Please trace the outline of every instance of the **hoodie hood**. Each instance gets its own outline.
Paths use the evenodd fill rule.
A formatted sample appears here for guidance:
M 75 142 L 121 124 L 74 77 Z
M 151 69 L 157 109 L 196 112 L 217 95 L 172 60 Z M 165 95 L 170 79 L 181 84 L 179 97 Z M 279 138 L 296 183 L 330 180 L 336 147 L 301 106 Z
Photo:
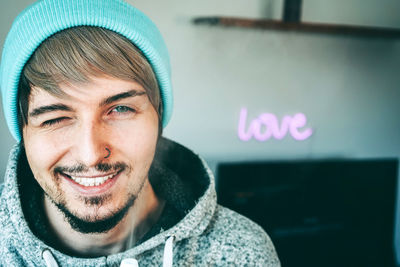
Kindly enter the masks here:
M 5 177 L 5 181 L 1 188 L 0 209 L 0 220 L 2 228 L 1 247 L 0 255 L 14 255 L 2 260 L 9 265 L 46 266 L 43 256 L 43 251 L 50 251 L 57 263 L 61 266 L 118 266 L 123 259 L 134 258 L 140 261 L 146 256 L 146 265 L 156 264 L 160 265 L 167 239 L 172 245 L 171 236 L 174 243 L 190 238 L 200 236 L 207 228 L 217 207 L 214 178 L 205 161 L 188 149 L 174 142 L 164 138 L 160 138 L 153 164 L 149 172 L 149 179 L 156 193 L 167 200 L 174 198 L 179 205 L 179 197 L 188 200 L 183 202 L 181 210 L 185 210 L 185 214 L 175 225 L 168 229 L 162 229 L 160 233 L 153 236 L 132 248 L 120 253 L 96 258 L 79 258 L 67 255 L 51 247 L 36 236 L 30 228 L 23 210 L 21 200 L 21 194 L 25 189 L 23 179 L 18 175 L 21 164 L 22 149 L 17 144 L 11 151 Z M 175 188 L 170 182 L 177 181 L 181 190 L 172 193 L 164 188 Z

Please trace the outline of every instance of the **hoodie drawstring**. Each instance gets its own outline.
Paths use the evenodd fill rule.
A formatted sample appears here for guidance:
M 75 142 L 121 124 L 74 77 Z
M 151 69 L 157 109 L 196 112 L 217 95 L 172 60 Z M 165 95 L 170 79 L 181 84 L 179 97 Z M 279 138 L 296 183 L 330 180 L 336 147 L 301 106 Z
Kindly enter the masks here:
M 170 236 L 165 243 L 164 249 L 163 260 L 163 267 L 172 267 L 173 261 L 173 246 L 174 236 Z M 127 258 L 122 261 L 120 267 L 137 267 L 138 265 L 138 261 L 137 263 L 136 259 L 131 258 Z
M 42 257 L 44 260 L 46 264 L 46 267 L 59 267 L 59 266 L 54 257 L 49 249 L 46 249 L 42 251 Z
M 137 260 L 133 258 L 127 258 L 123 260 L 122 261 L 120 265 L 120 267 L 139 267 Z
M 163 267 L 172 267 L 173 261 L 173 246 L 174 236 L 170 236 L 167 240 L 165 244 L 164 250 L 163 263 Z
M 163 262 L 163 267 L 172 267 L 173 263 L 173 246 L 174 236 L 170 236 L 167 240 L 164 247 Z M 50 250 L 45 248 L 42 252 L 42 257 L 46 263 L 46 267 L 59 267 L 59 266 Z M 134 263 L 130 261 L 133 259 L 127 259 L 121 263 L 121 266 L 125 266 L 124 264 L 128 264 L 126 266 L 137 266 L 137 264 L 136 259 L 134 264 L 133 265 L 129 265 Z

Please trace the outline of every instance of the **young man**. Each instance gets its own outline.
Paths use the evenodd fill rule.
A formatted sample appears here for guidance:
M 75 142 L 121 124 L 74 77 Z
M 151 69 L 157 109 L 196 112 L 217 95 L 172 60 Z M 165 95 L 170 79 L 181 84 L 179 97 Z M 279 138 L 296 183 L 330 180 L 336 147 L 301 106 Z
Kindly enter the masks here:
M 162 129 L 168 122 L 172 109 L 172 96 L 169 60 L 166 47 L 158 30 L 146 16 L 125 2 L 117 0 L 43 0 L 32 5 L 15 20 L 4 46 L 0 71 L 4 113 L 10 130 L 18 143 L 11 153 L 4 183 L 1 187 L 0 208 L 0 263 L 6 266 L 131 266 L 138 263 L 142 266 L 201 266 L 218 265 L 280 266 L 272 242 L 261 228 L 249 220 L 217 204 L 213 177 L 205 163 L 191 151 L 161 136 Z

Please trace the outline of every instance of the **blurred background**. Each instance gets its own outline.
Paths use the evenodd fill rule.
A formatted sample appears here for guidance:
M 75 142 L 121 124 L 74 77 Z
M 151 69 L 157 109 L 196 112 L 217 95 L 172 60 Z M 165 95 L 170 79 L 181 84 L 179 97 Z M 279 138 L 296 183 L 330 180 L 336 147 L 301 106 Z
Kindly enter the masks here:
M 353 26 L 351 31 L 340 29 L 336 32 L 323 27 L 309 31 L 299 28 L 287 31 L 280 23 L 289 1 L 296 7 L 296 1 L 272 0 L 168 0 L 127 0 L 144 12 L 156 23 L 164 37 L 170 52 L 175 102 L 172 120 L 165 130 L 164 135 L 190 148 L 202 156 L 216 173 L 220 202 L 251 217 L 265 228 L 275 243 L 284 266 L 391 266 L 395 257 L 400 263 L 400 216 L 398 172 L 398 161 L 400 154 L 400 6 L 399 0 L 303 0 L 297 13 L 285 18 L 295 23 L 300 21 L 304 23 Z M 0 14 L 0 42 L 3 42 L 15 16 L 34 0 L 2 0 Z M 0 156 L 0 172 L 4 173 L 9 150 L 14 142 L 1 115 L 0 130 L 2 152 Z M 273 135 L 259 142 L 252 134 L 251 125 L 259 125 L 259 134 L 264 134 L 275 125 L 282 126 L 285 116 L 290 116 L 292 122 L 280 139 Z M 278 21 L 274 30 L 254 27 L 260 21 Z M 244 17 L 251 27 L 224 26 L 226 16 L 243 26 Z M 260 114 L 268 114 L 276 118 L 276 122 L 260 123 Z M 296 128 L 299 133 L 312 132 L 305 140 L 295 140 Z M 292 118 L 300 112 L 307 121 L 299 122 Z M 248 140 L 240 140 L 239 132 L 247 134 Z M 330 253 L 315 250 L 325 246 Z M 357 228 L 363 231 L 351 236 Z M 361 27 L 369 27 L 374 29 L 365 31 Z M 295 206 L 297 217 L 292 216 Z M 335 243 L 347 246 L 326 245 Z M 301 200 L 304 206 L 296 206 Z M 264 214 L 258 218 L 254 213 Z M 354 254 L 345 253 L 354 249 Z M 342 239 L 331 239 L 341 235 Z

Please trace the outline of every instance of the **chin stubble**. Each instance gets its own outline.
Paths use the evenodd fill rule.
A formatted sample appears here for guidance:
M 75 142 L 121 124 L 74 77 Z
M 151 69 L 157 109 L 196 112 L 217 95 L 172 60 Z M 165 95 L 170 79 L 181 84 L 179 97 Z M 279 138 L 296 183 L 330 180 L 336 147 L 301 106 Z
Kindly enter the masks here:
M 74 230 L 85 234 L 106 233 L 115 227 L 127 214 L 129 210 L 134 204 L 137 197 L 141 192 L 144 186 L 146 179 L 143 179 L 136 194 L 132 194 L 128 195 L 128 198 L 124 205 L 119 209 L 115 211 L 109 211 L 108 216 L 101 218 L 97 215 L 93 216 L 86 216 L 82 218 L 77 216 L 67 207 L 65 197 L 60 194 L 54 198 L 47 194 L 45 189 L 45 197 L 49 199 L 58 209 L 63 214 L 64 218 L 71 226 Z M 79 199 L 87 206 L 97 210 L 108 201 L 110 201 L 111 195 L 102 195 L 104 196 L 88 197 L 83 197 Z M 124 169 L 128 166 L 118 163 L 113 166 L 106 164 L 96 166 L 98 171 L 107 171 L 111 169 Z M 85 168 L 81 166 L 71 168 L 59 167 L 55 170 L 55 177 L 57 177 L 56 173 L 65 171 L 78 172 L 85 170 Z M 57 184 L 59 181 L 55 180 Z
M 88 216 L 81 218 L 75 215 L 67 208 L 65 203 L 57 203 L 50 197 L 46 193 L 46 196 L 58 209 L 63 215 L 65 220 L 69 223 L 74 230 L 85 234 L 105 233 L 109 231 L 115 227 L 126 215 L 129 210 L 134 204 L 136 197 L 135 195 L 130 195 L 127 201 L 124 206 L 120 209 L 114 212 L 110 211 L 110 214 L 105 218 L 100 218 L 97 216 Z M 90 202 L 89 206 L 100 206 L 106 201 L 107 195 L 105 198 L 101 197 L 96 197 L 92 199 L 86 199 L 85 202 Z M 95 203 L 99 203 L 101 205 L 92 205 Z

